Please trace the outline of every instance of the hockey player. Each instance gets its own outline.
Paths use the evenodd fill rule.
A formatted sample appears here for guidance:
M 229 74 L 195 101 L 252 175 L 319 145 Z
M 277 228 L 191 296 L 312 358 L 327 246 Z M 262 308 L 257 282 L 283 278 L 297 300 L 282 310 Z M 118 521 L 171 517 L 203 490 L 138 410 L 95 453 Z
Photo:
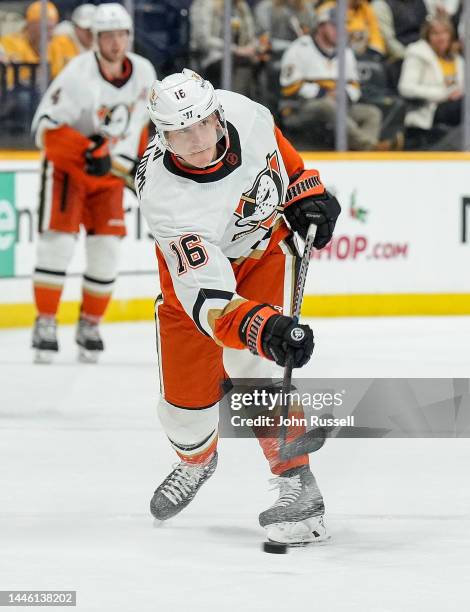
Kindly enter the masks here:
M 127 51 L 132 22 L 126 10 L 116 2 L 98 6 L 93 18 L 92 29 L 97 49 L 75 57 L 49 87 L 37 110 L 33 122 L 37 145 L 43 150 L 40 191 L 39 218 L 39 234 L 36 265 L 34 273 L 34 294 L 38 314 L 34 328 L 32 344 L 41 360 L 49 361 L 53 352 L 57 351 L 56 316 L 68 266 L 73 254 L 80 226 L 85 227 L 87 263 L 83 279 L 83 292 L 76 340 L 83 358 L 93 360 L 104 347 L 97 327 L 110 300 L 118 269 L 118 258 L 121 238 L 125 235 L 123 200 L 124 181 L 114 175 L 135 172 L 139 149 L 146 150 L 148 115 L 146 108 L 149 86 L 155 77 L 155 70 L 146 59 Z
M 72 57 L 92 49 L 93 43 L 93 34 L 91 30 L 91 26 L 96 9 L 95 5 L 86 3 L 76 7 L 72 13 L 70 21 L 63 21 L 58 24 L 54 31 L 53 44 L 59 44 L 66 48 L 70 57 Z
M 318 249 L 329 243 L 340 208 L 337 200 L 325 190 L 316 171 L 305 170 L 300 156 L 275 126 L 267 108 L 229 91 L 215 91 L 210 83 L 188 69 L 155 82 L 150 92 L 149 113 L 158 133 L 148 147 L 137 172 L 136 183 L 141 209 L 156 240 L 162 295 L 157 301 L 156 314 L 161 390 L 158 414 L 170 442 L 181 461 L 153 494 L 150 511 L 159 520 L 169 519 L 188 505 L 204 482 L 211 476 L 217 466 L 218 403 L 223 394 L 220 381 L 232 377 L 271 378 L 291 353 L 296 367 L 304 366 L 312 354 L 314 343 L 311 329 L 294 321 L 290 314 L 296 255 L 293 245 L 293 231 L 305 238 L 310 222 L 318 225 L 315 245 Z M 325 538 L 323 500 L 305 455 L 281 462 L 277 444 L 267 437 L 259 440 L 281 491 L 278 501 L 258 517 L 271 540 L 295 543 Z

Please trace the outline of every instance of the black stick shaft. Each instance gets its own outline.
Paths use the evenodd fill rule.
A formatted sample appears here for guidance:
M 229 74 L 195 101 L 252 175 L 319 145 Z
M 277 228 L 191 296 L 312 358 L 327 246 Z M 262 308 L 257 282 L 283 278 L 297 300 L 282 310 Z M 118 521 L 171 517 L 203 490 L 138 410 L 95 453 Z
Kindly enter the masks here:
M 308 231 L 302 257 L 294 295 L 292 316 L 297 323 L 299 319 L 306 280 L 310 261 L 313 250 L 313 243 L 316 235 L 317 225 L 311 224 Z M 284 371 L 282 391 L 284 400 L 282 408 L 282 421 L 280 429 L 280 450 L 286 443 L 287 431 L 287 427 L 284 423 L 288 417 L 290 408 L 290 402 L 287 397 L 291 390 L 292 384 L 293 357 L 290 353 L 287 358 L 287 362 Z

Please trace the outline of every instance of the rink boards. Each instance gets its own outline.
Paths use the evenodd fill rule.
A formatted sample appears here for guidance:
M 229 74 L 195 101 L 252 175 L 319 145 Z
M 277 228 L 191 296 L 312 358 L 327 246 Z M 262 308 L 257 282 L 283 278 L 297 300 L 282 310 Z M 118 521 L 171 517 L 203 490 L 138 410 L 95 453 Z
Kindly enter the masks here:
M 306 167 L 316 167 L 328 189 L 336 194 L 343 208 L 332 243 L 324 250 L 315 254 L 307 282 L 304 314 L 310 316 L 334 316 L 412 314 L 470 314 L 470 275 L 468 271 L 470 248 L 470 182 L 468 178 L 469 154 L 348 154 L 305 153 Z M 39 178 L 39 159 L 36 153 L 6 153 L 0 153 L 0 326 L 27 325 L 32 321 L 33 309 L 31 302 L 31 272 L 34 266 Z M 126 189 L 125 207 L 128 236 L 124 241 L 120 275 L 108 321 L 148 319 L 153 317 L 153 301 L 158 289 L 153 243 L 133 195 Z M 64 323 L 76 319 L 84 259 L 83 245 L 79 243 L 67 282 L 60 317 Z

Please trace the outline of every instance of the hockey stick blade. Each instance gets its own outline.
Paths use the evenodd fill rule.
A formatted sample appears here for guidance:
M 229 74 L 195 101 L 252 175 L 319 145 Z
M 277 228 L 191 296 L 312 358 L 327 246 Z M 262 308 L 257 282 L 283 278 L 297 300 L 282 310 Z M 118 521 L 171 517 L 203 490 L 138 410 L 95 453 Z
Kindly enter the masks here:
M 286 461 L 294 458 L 300 455 L 309 454 L 317 451 L 322 448 L 330 432 L 334 428 L 324 427 L 319 427 L 309 431 L 290 442 L 282 444 L 279 453 L 282 461 Z M 325 415 L 325 418 L 329 418 L 334 415 Z

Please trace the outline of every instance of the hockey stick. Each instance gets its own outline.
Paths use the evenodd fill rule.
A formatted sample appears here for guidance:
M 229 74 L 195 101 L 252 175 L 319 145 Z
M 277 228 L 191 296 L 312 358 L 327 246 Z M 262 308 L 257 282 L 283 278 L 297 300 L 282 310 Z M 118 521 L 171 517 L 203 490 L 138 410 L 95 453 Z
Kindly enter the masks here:
M 282 390 L 283 396 L 283 404 L 281 414 L 282 421 L 281 422 L 279 438 L 279 454 L 282 461 L 289 460 L 297 456 L 314 452 L 320 449 L 324 444 L 327 434 L 327 430 L 323 428 L 318 428 L 307 432 L 290 442 L 287 442 L 287 428 L 286 421 L 289 415 L 290 403 L 287 398 L 291 391 L 292 385 L 293 358 L 291 354 L 287 356 L 287 362 L 284 371 Z M 314 248 L 313 244 L 317 229 L 317 225 L 311 224 L 308 231 L 300 266 L 299 273 L 295 289 L 292 315 L 295 321 L 298 322 L 300 313 L 308 270 L 311 256 Z
M 136 192 L 134 181 L 134 177 L 128 172 L 126 168 L 114 160 L 113 159 L 112 166 L 110 172 L 113 175 L 123 180 L 126 187 L 130 190 L 135 194 Z

